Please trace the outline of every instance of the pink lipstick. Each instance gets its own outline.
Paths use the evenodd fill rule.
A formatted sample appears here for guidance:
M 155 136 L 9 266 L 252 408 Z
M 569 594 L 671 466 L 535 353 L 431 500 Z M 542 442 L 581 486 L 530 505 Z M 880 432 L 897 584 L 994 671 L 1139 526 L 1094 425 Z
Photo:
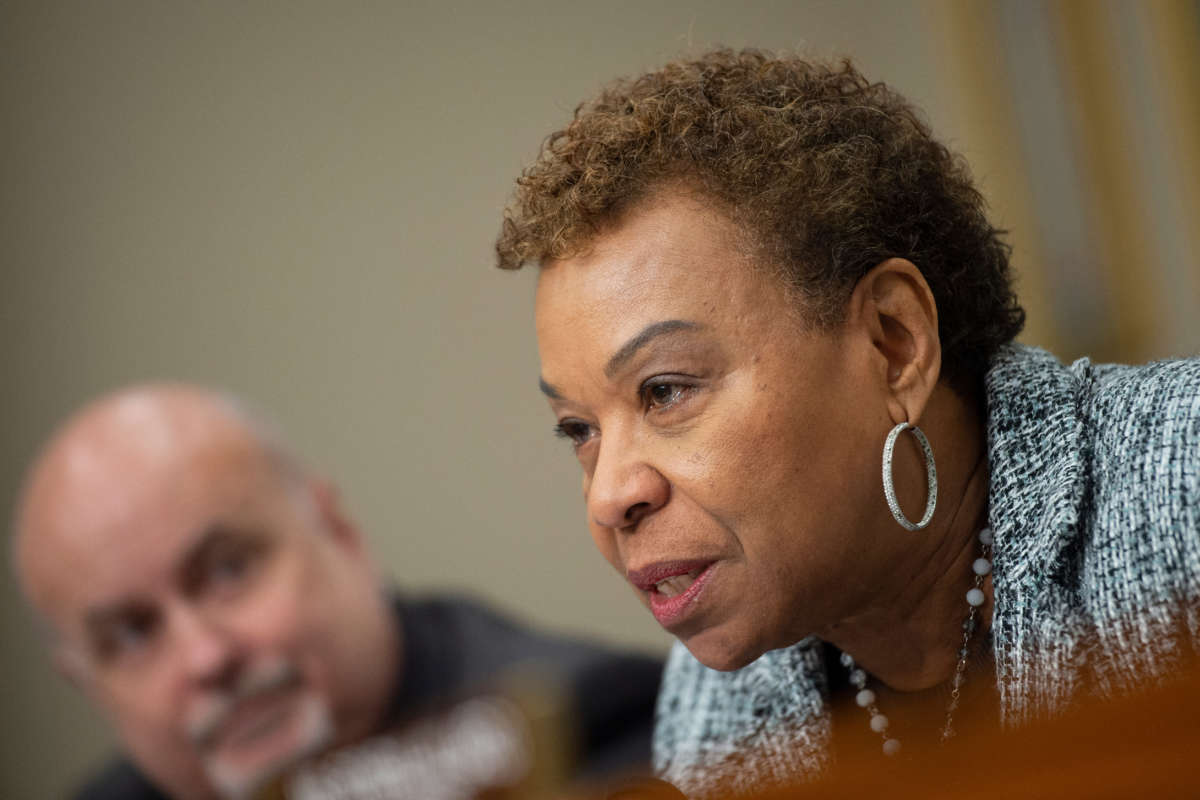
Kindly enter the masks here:
M 715 562 L 706 560 L 660 562 L 628 573 L 628 579 L 638 588 L 648 593 L 651 612 L 665 629 L 682 621 L 693 608 L 711 576 Z

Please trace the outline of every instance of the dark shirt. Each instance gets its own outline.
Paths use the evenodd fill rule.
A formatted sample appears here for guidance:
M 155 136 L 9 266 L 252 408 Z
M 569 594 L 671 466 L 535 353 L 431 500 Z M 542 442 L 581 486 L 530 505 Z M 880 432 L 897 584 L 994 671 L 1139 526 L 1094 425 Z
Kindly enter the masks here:
M 649 762 L 654 706 L 662 670 L 661 662 L 649 657 L 620 653 L 576 639 L 534 632 L 471 600 L 458 597 L 437 597 L 412 600 L 396 597 L 394 604 L 403 633 L 404 653 L 400 685 L 391 700 L 383 728 L 389 728 L 405 718 L 433 710 L 473 690 L 483 688 L 516 665 L 533 665 L 562 681 L 571 700 L 570 717 L 576 720 L 582 757 L 576 777 L 595 778 L 645 768 Z M 77 800 L 169 800 L 126 759 L 119 759 L 92 780 L 77 794 Z

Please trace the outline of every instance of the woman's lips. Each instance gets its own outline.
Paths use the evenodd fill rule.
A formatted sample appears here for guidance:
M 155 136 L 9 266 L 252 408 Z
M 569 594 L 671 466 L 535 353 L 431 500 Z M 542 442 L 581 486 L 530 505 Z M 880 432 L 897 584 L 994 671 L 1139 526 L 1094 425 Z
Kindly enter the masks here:
M 648 593 L 650 610 L 661 625 L 668 629 L 684 620 L 694 607 L 709 580 L 716 562 L 706 560 L 702 561 L 684 561 L 662 562 L 628 573 L 629 580 L 638 588 Z

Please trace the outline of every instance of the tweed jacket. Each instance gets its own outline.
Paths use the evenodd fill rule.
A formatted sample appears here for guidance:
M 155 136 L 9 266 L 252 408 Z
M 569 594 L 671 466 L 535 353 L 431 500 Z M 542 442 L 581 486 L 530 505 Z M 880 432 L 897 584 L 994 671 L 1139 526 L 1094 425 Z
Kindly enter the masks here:
M 1008 726 L 1057 711 L 1084 691 L 1108 696 L 1169 674 L 1195 653 L 1200 639 L 1200 359 L 1159 362 L 1139 367 L 1091 364 L 1086 358 L 1066 367 L 1042 350 L 1012 344 L 999 354 L 986 377 L 989 519 L 994 535 L 994 609 L 992 635 L 1001 721 Z M 671 652 L 658 702 L 654 744 L 655 771 L 691 796 L 703 796 L 717 781 L 735 789 L 814 776 L 829 765 L 831 728 L 824 647 L 811 637 L 789 647 L 771 651 L 740 670 L 720 673 L 700 665 L 679 642 Z

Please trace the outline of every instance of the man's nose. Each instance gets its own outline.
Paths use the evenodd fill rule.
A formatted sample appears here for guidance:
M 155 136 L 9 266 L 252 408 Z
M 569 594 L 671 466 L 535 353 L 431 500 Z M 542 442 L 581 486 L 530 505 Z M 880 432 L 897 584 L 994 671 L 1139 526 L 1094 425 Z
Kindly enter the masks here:
M 588 513 L 595 524 L 616 530 L 632 530 L 644 519 L 665 505 L 670 497 L 670 485 L 662 473 L 641 456 L 633 446 L 620 440 L 603 441 L 596 465 L 587 487 L 587 499 Z
M 172 642 L 183 672 L 189 681 L 209 686 L 222 686 L 234 680 L 238 669 L 239 657 L 235 637 L 220 623 L 193 609 L 182 609 L 175 614 Z

